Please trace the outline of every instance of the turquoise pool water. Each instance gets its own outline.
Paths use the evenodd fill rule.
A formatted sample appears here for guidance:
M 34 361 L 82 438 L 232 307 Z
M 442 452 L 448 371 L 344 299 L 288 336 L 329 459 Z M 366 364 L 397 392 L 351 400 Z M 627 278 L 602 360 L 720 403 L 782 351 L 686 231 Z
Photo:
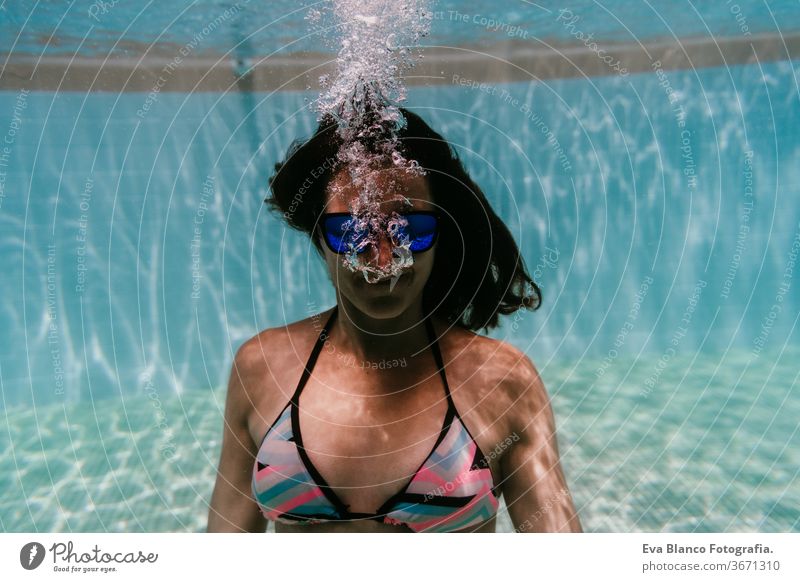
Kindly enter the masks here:
M 727 67 L 497 85 L 494 92 L 451 85 L 411 90 L 408 103 L 453 142 L 498 212 L 505 218 L 545 296 L 541 311 L 509 317 L 492 335 L 523 348 L 538 366 L 554 401 L 565 471 L 587 531 L 800 531 L 798 356 L 800 210 L 799 62 L 789 60 Z M 137 115 L 147 95 L 0 91 L 0 139 L 12 140 L 0 161 L 0 247 L 5 257 L 0 314 L 0 528 L 5 531 L 202 531 L 218 462 L 225 385 L 235 349 L 258 330 L 307 316 L 332 304 L 333 293 L 324 270 L 302 238 L 265 212 L 266 178 L 293 138 L 314 130 L 304 93 L 163 93 L 144 116 Z M 512 529 L 506 516 L 501 515 L 500 531 Z

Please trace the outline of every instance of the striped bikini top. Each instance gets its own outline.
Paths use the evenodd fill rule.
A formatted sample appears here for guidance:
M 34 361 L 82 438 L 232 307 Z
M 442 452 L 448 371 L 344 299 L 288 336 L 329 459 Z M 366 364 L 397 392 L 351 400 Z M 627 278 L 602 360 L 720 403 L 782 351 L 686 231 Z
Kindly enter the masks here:
M 450 393 L 439 349 L 429 317 L 425 321 L 434 357 L 443 381 L 448 405 L 443 425 L 433 448 L 405 487 L 385 501 L 374 513 L 352 513 L 314 466 L 305 450 L 299 428 L 299 396 L 309 377 L 338 310 L 336 306 L 318 337 L 293 396 L 267 431 L 260 445 L 253 467 L 252 490 L 260 511 L 269 520 L 293 524 L 309 524 L 329 522 L 343 522 L 365 519 L 406 527 L 415 532 L 450 532 L 478 525 L 496 514 L 499 500 L 487 458 L 471 435 L 457 411 Z

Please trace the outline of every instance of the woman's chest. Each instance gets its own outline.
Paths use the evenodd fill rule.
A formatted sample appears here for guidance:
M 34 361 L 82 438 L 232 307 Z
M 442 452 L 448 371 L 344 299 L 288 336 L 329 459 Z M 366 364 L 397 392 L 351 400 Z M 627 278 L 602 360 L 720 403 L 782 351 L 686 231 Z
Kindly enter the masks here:
M 471 494 L 492 487 L 500 494 L 500 461 L 505 440 L 501 419 L 495 418 L 490 407 L 474 400 L 475 387 L 465 383 L 445 387 L 437 375 L 410 382 L 407 389 L 383 394 L 352 373 L 345 379 L 339 374 L 326 374 L 323 368 L 308 380 L 301 394 L 284 410 L 282 430 L 291 432 L 290 440 L 302 449 L 299 457 L 311 475 L 315 475 L 353 512 L 371 513 L 385 505 L 386 501 L 410 490 L 431 499 Z M 264 422 L 259 423 L 267 414 L 254 409 L 255 419 L 251 424 L 259 427 L 253 442 L 260 443 L 268 428 Z

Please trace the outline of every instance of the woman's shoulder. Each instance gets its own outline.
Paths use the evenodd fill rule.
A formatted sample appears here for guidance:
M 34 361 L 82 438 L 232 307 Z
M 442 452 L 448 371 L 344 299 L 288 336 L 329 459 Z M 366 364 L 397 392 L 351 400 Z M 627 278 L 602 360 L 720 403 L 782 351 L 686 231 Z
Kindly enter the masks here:
M 330 309 L 321 313 L 296 321 L 263 329 L 242 343 L 235 354 L 233 366 L 239 374 L 252 380 L 249 385 L 253 397 L 268 395 L 275 390 L 284 390 L 287 378 L 291 378 L 303 366 L 324 323 L 325 316 L 330 313 Z
M 489 374 L 491 380 L 500 380 L 507 377 L 514 379 L 524 376 L 536 371 L 534 364 L 528 355 L 511 343 L 506 341 L 479 334 L 467 329 L 456 326 L 450 326 L 441 336 L 440 343 L 443 343 L 449 355 L 454 359 L 461 359 L 471 362 L 471 366 L 478 371 L 482 369 Z M 442 328 L 437 324 L 438 330 Z
M 313 344 L 323 327 L 324 323 L 332 308 L 327 310 L 296 321 L 263 329 L 243 343 L 238 351 L 244 359 L 250 360 L 273 356 L 282 357 L 288 352 L 295 352 L 306 344 Z
M 483 335 L 462 328 L 452 327 L 441 340 L 448 377 L 457 388 L 462 391 L 461 401 L 490 423 L 505 419 L 504 425 L 511 426 L 518 424 L 513 417 L 519 412 L 541 404 L 547 395 L 537 368 L 528 354 L 509 342 Z

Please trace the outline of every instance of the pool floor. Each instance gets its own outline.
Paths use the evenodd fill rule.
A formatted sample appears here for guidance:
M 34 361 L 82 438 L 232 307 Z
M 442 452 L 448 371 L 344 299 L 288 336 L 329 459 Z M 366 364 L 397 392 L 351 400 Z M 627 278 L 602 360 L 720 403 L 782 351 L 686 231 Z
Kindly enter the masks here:
M 652 381 L 657 358 L 618 358 L 599 376 L 602 361 L 585 359 L 577 363 L 537 363 L 554 403 L 563 466 L 586 532 L 800 532 L 800 446 L 797 365 L 800 348 L 754 358 L 737 352 L 714 356 L 681 353 L 669 361 L 650 390 L 643 390 L 649 377 Z M 193 390 L 159 401 L 160 410 L 146 394 L 71 405 L 51 404 L 30 409 L 7 409 L 0 417 L 0 529 L 7 532 L 197 532 L 205 529 L 221 441 L 224 388 L 215 390 Z M 514 530 L 503 501 L 496 528 L 502 533 Z

